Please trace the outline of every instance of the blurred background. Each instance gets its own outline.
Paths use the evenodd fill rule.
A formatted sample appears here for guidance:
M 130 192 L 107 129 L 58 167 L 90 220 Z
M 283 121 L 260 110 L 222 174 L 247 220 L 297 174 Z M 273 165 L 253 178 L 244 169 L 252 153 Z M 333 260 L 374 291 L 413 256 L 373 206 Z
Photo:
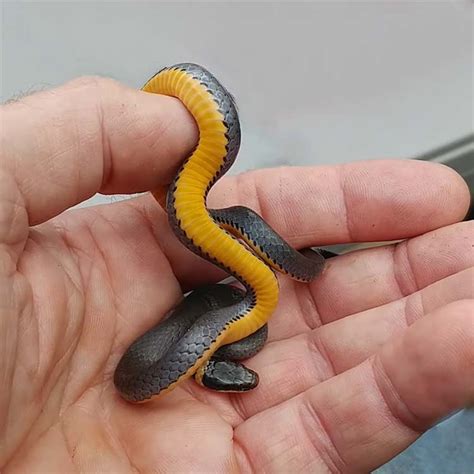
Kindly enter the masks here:
M 467 1 L 394 1 L 286 3 L 268 2 L 241 3 L 197 2 L 35 2 L 3 2 L 1 10 L 1 64 L 0 89 L 2 101 L 54 86 L 81 75 L 108 76 L 136 88 L 163 66 L 186 61 L 197 62 L 209 68 L 237 98 L 242 123 L 243 139 L 241 152 L 232 172 L 267 166 L 341 163 L 355 160 L 391 157 L 431 159 L 447 163 L 460 171 L 471 184 L 474 175 L 472 3 Z M 465 411 L 436 426 L 404 453 L 378 471 L 385 473 L 474 473 L 474 413 Z M 120 199 L 98 195 L 82 205 Z

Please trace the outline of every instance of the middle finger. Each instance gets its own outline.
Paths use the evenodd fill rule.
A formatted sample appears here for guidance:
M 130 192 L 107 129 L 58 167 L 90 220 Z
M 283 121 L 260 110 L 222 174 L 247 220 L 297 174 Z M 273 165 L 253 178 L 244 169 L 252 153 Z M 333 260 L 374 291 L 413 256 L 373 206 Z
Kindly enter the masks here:
M 295 336 L 285 340 L 270 343 L 258 354 L 246 364 L 261 375 L 258 389 L 232 398 L 243 420 L 261 411 L 289 399 L 315 385 L 356 366 L 371 356 L 390 339 L 402 333 L 409 326 L 419 319 L 452 302 L 474 297 L 471 282 L 474 277 L 474 269 L 468 269 L 433 284 L 416 293 L 378 308 L 371 309 L 328 324 L 309 332 Z
M 284 339 L 356 313 L 390 303 L 429 286 L 435 282 L 461 271 L 474 265 L 474 254 L 472 247 L 473 222 L 462 222 L 430 232 L 398 244 L 352 252 L 330 260 L 323 275 L 311 284 L 302 284 L 286 278 L 281 279 L 281 306 L 271 321 L 269 339 L 274 340 Z

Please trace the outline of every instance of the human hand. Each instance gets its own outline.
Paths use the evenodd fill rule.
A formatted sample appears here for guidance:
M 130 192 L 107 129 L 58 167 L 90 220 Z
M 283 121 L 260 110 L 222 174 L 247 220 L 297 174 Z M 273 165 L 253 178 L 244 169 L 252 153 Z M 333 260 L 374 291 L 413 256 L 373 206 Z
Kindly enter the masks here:
M 177 100 L 130 90 L 105 79 L 86 79 L 2 107 L 0 165 L 0 373 L 4 388 L 0 394 L 0 465 L 4 472 L 230 472 L 365 472 L 376 468 L 404 449 L 437 420 L 474 398 L 473 249 L 473 222 L 458 223 L 467 210 L 469 195 L 462 178 L 443 166 L 417 161 L 370 161 L 338 166 L 260 170 L 222 179 L 211 193 L 210 204 L 219 207 L 240 204 L 253 208 L 297 248 L 342 242 L 405 239 L 403 243 L 354 252 L 330 260 L 323 275 L 309 286 L 281 277 L 281 301 L 269 324 L 269 341 L 263 351 L 245 364 L 260 373 L 260 385 L 251 393 L 232 395 L 213 393 L 189 380 L 162 399 L 138 406 L 122 401 L 110 381 L 119 358 L 130 343 L 174 306 L 186 290 L 222 278 L 221 271 L 190 253 L 173 237 L 165 214 L 149 194 L 109 205 L 62 212 L 96 193 L 133 193 L 164 187 L 198 138 L 193 120 Z

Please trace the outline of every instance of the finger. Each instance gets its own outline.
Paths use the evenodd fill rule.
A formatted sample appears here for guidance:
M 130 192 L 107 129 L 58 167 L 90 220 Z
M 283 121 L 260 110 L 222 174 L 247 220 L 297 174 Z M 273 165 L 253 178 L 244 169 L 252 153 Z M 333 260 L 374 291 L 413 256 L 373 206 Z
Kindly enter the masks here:
M 398 244 L 357 251 L 330 260 L 327 264 L 325 272 L 316 281 L 309 285 L 302 285 L 287 278 L 281 279 L 281 299 L 285 309 L 277 313 L 271 320 L 270 340 L 287 338 L 356 313 L 382 306 L 414 293 L 442 279 L 474 266 L 474 253 L 472 249 L 472 237 L 474 230 L 474 222 L 470 221 L 451 225 L 402 242 Z
M 452 302 L 467 299 L 474 299 L 474 267 L 470 267 L 435 283 L 415 293 L 394 302 L 356 314 L 323 326 L 311 334 L 319 341 L 315 344 L 323 349 L 330 359 L 332 370 L 337 373 L 341 373 L 368 358 L 389 339 L 400 335 L 408 327 L 423 317 Z
M 298 248 L 345 242 L 393 240 L 414 236 L 458 221 L 464 217 L 468 209 L 470 196 L 466 184 L 458 174 L 443 165 L 409 160 L 388 160 L 382 161 L 359 162 L 335 167 L 314 167 L 259 170 L 223 179 L 211 191 L 209 207 L 225 207 L 231 205 L 246 205 L 260 213 L 289 243 Z M 168 256 L 179 279 L 189 288 L 219 278 L 223 274 L 193 255 L 178 242 L 167 225 L 165 215 L 147 199 L 137 201 L 136 205 L 146 213 L 159 231 L 160 244 Z
M 271 321 L 270 339 L 286 338 L 319 326 L 324 323 L 391 302 L 427 286 L 434 282 L 474 265 L 474 254 L 471 247 L 473 222 L 463 222 L 454 225 L 441 228 L 393 246 L 388 246 L 362 250 L 338 257 L 328 262 L 325 272 L 311 285 L 300 284 L 284 277 L 280 278 L 281 292 L 281 301 L 285 303 L 285 307 L 278 311 Z M 220 270 L 208 264 L 198 257 L 194 256 L 178 242 L 166 226 L 166 215 L 159 213 L 141 200 L 141 204 L 135 203 L 148 220 L 160 228 L 161 233 L 153 226 L 155 235 L 166 255 L 171 259 L 174 272 L 184 280 L 184 286 L 188 289 L 208 281 L 215 281 L 225 276 Z
M 197 141 L 197 130 L 193 119 L 177 99 L 132 90 L 110 80 L 95 78 L 89 78 L 75 81 L 52 91 L 39 93 L 2 107 L 1 150 L 1 168 L 10 174 L 18 187 L 19 194 L 26 207 L 30 225 L 42 222 L 99 192 L 108 193 L 130 193 L 148 190 L 168 182 L 179 164 L 191 150 Z
M 241 417 L 245 419 L 268 408 L 279 404 L 303 392 L 311 387 L 351 368 L 369 358 L 391 339 L 402 335 L 411 324 L 448 304 L 466 299 L 474 299 L 474 290 L 472 286 L 474 279 L 474 268 L 470 268 L 435 283 L 419 292 L 379 308 L 375 308 L 331 323 L 309 332 L 284 340 L 268 343 L 263 350 L 245 364 L 256 371 L 260 378 L 258 389 L 248 393 L 243 397 L 239 396 L 231 399 Z
M 469 202 L 467 185 L 457 173 L 442 165 L 412 160 L 375 160 L 358 162 L 337 166 L 290 168 L 280 168 L 276 170 L 258 170 L 252 174 L 237 176 L 215 195 L 219 205 L 224 207 L 238 200 L 256 210 L 297 248 L 307 247 L 316 243 L 331 243 L 386 240 L 410 237 L 461 219 L 466 214 Z M 433 212 L 429 223 L 423 222 L 421 217 Z
M 441 308 L 415 324 L 401 337 L 392 339 L 375 356 L 350 370 L 315 386 L 299 396 L 250 418 L 235 430 L 236 445 L 244 447 L 238 451 L 240 456 L 257 471 L 315 471 L 325 469 L 338 472 L 367 472 L 381 465 L 406 448 L 439 419 L 464 406 L 474 397 L 474 305 L 472 301 L 461 301 Z M 264 438 L 260 435 L 262 426 L 273 426 Z

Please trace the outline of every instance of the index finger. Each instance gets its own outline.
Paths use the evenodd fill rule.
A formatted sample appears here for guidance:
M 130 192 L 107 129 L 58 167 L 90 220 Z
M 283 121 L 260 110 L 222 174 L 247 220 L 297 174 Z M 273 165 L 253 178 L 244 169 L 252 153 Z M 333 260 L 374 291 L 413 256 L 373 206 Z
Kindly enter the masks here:
M 20 196 L 12 197 L 12 184 L 2 187 L 11 195 L 0 195 L 0 200 L 23 200 L 30 225 L 41 223 L 97 193 L 134 193 L 152 189 L 168 182 L 179 164 L 192 149 L 198 138 L 197 128 L 192 117 L 177 99 L 130 89 L 111 80 L 99 78 L 82 78 L 53 90 L 36 94 L 1 107 L 0 162 L 4 183 L 9 179 L 16 184 Z

